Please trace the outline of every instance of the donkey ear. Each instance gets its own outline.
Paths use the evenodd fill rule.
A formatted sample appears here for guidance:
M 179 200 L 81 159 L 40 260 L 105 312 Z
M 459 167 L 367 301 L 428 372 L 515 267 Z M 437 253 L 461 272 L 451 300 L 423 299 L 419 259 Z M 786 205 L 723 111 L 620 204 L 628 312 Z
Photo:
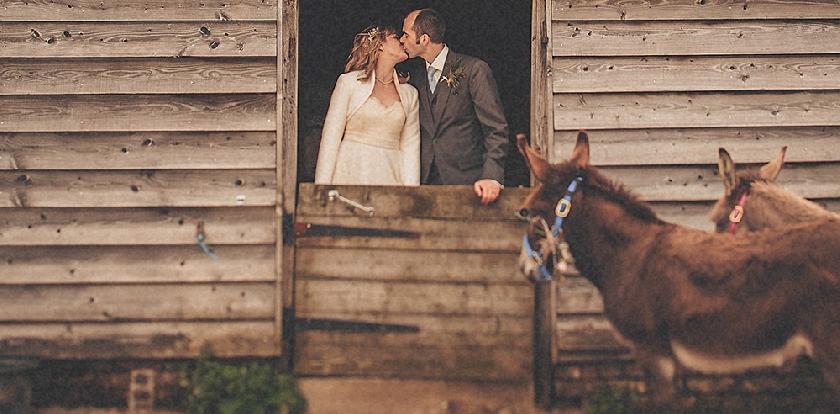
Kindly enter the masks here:
M 719 173 L 723 181 L 726 193 L 728 194 L 737 187 L 738 181 L 735 170 L 735 164 L 727 151 L 723 148 L 719 148 L 719 162 L 718 160 Z
M 787 147 L 788 146 L 784 146 L 780 151 L 777 157 L 772 161 L 768 163 L 760 168 L 760 176 L 769 182 L 774 182 L 776 179 L 784 164 L 784 159 Z
M 540 181 L 544 181 L 545 178 L 550 168 L 550 164 L 538 153 L 529 146 L 525 133 L 516 133 L 517 142 L 517 146 L 520 152 L 524 157 L 529 167 L 536 178 Z
M 577 166 L 581 168 L 587 167 L 589 164 L 589 147 L 588 134 L 583 131 L 578 131 L 577 141 L 572 153 L 570 160 L 573 163 Z

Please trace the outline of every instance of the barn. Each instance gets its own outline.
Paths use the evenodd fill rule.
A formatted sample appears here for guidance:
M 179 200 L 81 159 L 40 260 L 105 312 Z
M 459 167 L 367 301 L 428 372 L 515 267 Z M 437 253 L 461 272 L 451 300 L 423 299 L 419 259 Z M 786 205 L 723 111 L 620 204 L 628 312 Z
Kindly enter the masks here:
M 739 163 L 765 163 L 785 144 L 790 147 L 780 183 L 795 192 L 840 212 L 840 4 L 835 0 L 592 0 L 352 2 L 278 0 L 200 1 L 0 0 L 0 295 L 0 357 L 35 361 L 43 374 L 33 381 L 33 399 L 61 404 L 87 404 L 80 392 L 50 393 L 68 376 L 97 373 L 85 386 L 116 397 L 106 400 L 114 406 L 129 406 L 132 371 L 156 372 L 162 385 L 168 362 L 193 359 L 208 345 L 219 358 L 267 360 L 307 380 L 312 401 L 390 399 L 418 405 L 457 407 L 459 395 L 479 395 L 484 408 L 502 410 L 508 402 L 578 400 L 604 382 L 640 386 L 641 376 L 626 349 L 613 340 L 596 290 L 577 276 L 538 292 L 514 270 L 522 226 L 512 215 L 528 189 L 508 188 L 495 206 L 481 207 L 467 189 L 456 186 L 405 188 L 316 186 L 308 182 L 313 134 L 354 32 L 372 18 L 397 26 L 406 10 L 434 6 L 453 18 L 453 47 L 486 59 L 494 70 L 513 132 L 526 132 L 550 161 L 566 158 L 578 129 L 590 130 L 593 163 L 652 203 L 663 219 L 711 230 L 706 214 L 723 189 L 716 172 L 717 147 L 726 147 Z M 741 391 L 782 385 L 698 378 L 700 391 L 732 383 Z M 512 155 L 507 186 L 527 185 L 528 178 Z M 347 198 L 373 209 L 373 214 L 342 201 Z

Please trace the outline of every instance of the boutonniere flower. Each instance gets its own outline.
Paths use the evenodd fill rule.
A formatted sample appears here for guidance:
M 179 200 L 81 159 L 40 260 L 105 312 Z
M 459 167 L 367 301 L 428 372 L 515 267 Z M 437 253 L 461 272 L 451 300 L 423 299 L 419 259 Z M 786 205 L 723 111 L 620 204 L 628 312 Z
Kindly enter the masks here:
M 450 67 L 448 72 L 442 76 L 441 80 L 451 89 L 457 89 L 463 76 L 464 69 L 460 59 L 455 61 L 454 61 Z M 454 92 L 457 94 L 457 91 Z

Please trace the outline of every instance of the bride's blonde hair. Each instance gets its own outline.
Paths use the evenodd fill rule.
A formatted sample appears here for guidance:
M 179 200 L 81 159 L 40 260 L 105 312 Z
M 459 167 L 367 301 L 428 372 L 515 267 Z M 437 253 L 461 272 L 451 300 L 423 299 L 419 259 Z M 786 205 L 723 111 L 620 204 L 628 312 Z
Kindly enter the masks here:
M 363 74 L 358 79 L 369 79 L 378 61 L 380 49 L 387 37 L 391 35 L 396 34 L 396 30 L 392 27 L 371 26 L 366 29 L 355 36 L 352 50 L 345 65 L 344 71 L 346 73 L 358 70 L 363 70 Z

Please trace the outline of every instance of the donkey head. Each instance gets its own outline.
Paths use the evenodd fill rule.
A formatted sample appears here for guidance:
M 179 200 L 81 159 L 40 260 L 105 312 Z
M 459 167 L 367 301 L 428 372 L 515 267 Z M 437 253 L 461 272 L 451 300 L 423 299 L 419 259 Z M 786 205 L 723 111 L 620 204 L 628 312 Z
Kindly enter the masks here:
M 719 148 L 719 172 L 724 184 L 724 194 L 716 203 L 710 214 L 710 219 L 715 223 L 717 232 L 726 232 L 745 231 L 749 229 L 755 229 L 749 223 L 750 218 L 744 214 L 745 203 L 749 202 L 749 195 L 753 185 L 757 183 L 768 184 L 773 184 L 782 168 L 787 147 L 781 147 L 780 152 L 776 158 L 758 169 L 747 169 L 740 171 L 736 171 L 735 163 L 727 151 L 723 148 Z M 744 220 L 744 226 L 737 225 Z
M 580 132 L 570 160 L 562 163 L 552 165 L 529 146 L 524 135 L 517 135 L 517 145 L 537 181 L 534 187 L 519 210 L 519 216 L 530 220 L 519 262 L 520 271 L 530 279 L 541 279 L 538 265 L 542 265 L 554 274 L 555 264 L 560 264 L 558 253 L 562 253 L 558 242 L 552 233 L 551 227 L 555 226 L 559 203 L 571 182 L 582 175 L 589 162 L 589 150 L 588 137 L 585 132 Z

